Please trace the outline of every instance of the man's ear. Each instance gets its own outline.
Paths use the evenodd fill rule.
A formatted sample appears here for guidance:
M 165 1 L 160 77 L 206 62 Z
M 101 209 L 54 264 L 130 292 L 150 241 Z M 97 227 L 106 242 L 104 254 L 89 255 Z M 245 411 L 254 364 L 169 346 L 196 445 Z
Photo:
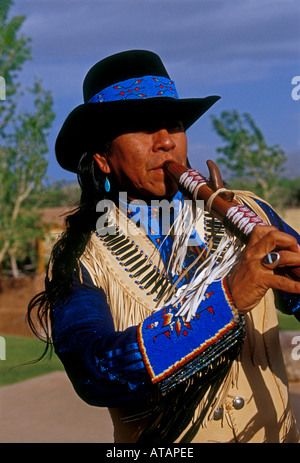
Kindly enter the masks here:
M 98 153 L 95 153 L 93 156 L 98 166 L 103 173 L 108 174 L 112 171 L 111 170 L 106 158 L 106 157 Z

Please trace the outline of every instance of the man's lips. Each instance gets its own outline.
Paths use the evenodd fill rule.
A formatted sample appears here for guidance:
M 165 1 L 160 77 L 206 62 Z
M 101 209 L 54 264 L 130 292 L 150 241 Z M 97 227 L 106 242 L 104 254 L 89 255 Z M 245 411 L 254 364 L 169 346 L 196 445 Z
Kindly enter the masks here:
M 164 162 L 161 163 L 155 167 L 154 167 L 150 170 L 154 170 L 160 172 L 164 172 L 164 166 L 167 161 L 164 161 Z M 173 160 L 168 160 L 168 161 L 172 161 Z

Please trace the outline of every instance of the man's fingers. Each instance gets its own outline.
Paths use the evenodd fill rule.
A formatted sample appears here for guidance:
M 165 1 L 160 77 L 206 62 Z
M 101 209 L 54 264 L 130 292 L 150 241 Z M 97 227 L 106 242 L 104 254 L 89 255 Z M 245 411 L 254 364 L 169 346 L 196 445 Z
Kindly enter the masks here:
M 296 238 L 286 233 L 280 231 L 273 227 L 261 226 L 256 226 L 251 235 L 247 248 L 252 251 L 256 253 L 258 259 L 261 259 L 269 254 L 270 252 L 275 251 L 288 250 L 297 254 L 299 254 L 299 247 Z
M 300 253 L 298 253 L 287 251 L 282 251 L 278 252 L 272 251 L 261 259 L 261 263 L 264 267 L 272 270 L 276 268 L 289 266 L 292 267 L 300 267 Z
M 275 228 L 277 227 L 270 226 L 258 225 L 254 227 L 250 235 L 249 240 L 249 244 L 247 245 L 251 246 L 255 245 L 255 244 L 272 231 L 277 231 L 279 230 Z
M 297 267 L 300 266 L 300 253 L 292 252 L 283 250 L 277 253 L 281 256 L 280 257 L 278 264 L 278 267 L 293 266 Z
M 293 280 L 282 275 L 278 275 L 274 274 L 272 275 L 268 275 L 268 277 L 266 277 L 266 281 L 269 287 L 273 289 L 273 290 L 277 290 L 282 291 L 293 294 L 300 294 L 300 282 L 298 281 Z

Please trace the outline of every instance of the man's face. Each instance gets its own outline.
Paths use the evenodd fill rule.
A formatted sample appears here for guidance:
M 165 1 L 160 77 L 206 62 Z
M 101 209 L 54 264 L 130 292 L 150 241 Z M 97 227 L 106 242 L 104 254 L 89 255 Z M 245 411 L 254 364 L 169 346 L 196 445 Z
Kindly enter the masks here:
M 165 161 L 173 160 L 185 166 L 187 155 L 187 139 L 181 122 L 175 121 L 171 121 L 158 124 L 153 127 L 120 135 L 113 140 L 111 153 L 106 159 L 107 163 L 104 167 L 98 163 L 99 167 L 107 174 L 112 174 L 111 181 L 116 181 L 119 185 L 119 191 L 127 191 L 128 199 L 159 198 L 166 197 L 174 195 L 177 191 L 178 187 L 174 181 L 164 171 L 162 167 Z

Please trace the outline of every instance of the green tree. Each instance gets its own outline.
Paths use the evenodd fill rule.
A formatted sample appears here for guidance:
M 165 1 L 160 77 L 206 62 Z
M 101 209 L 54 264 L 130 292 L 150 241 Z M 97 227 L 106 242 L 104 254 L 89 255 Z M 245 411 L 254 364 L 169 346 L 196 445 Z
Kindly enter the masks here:
M 241 115 L 235 110 L 231 111 L 224 111 L 219 118 L 213 116 L 212 119 L 213 126 L 217 133 L 222 138 L 225 143 L 223 147 L 217 148 L 217 152 L 223 154 L 217 161 L 226 167 L 230 175 L 230 180 L 242 187 L 249 186 L 258 194 L 268 201 L 276 202 L 276 190 L 281 176 L 284 171 L 283 165 L 286 160 L 286 156 L 284 152 L 278 145 L 268 146 L 262 133 L 255 123 L 252 117 L 247 113 Z
M 31 88 L 20 91 L 20 83 L 16 80 L 24 63 L 31 57 L 30 40 L 23 37 L 20 32 L 25 17 L 17 16 L 9 19 L 9 10 L 12 4 L 12 0 L 2 0 L 0 4 L 0 16 L 1 20 L 0 33 L 2 47 L 0 51 L 0 74 L 4 77 L 6 84 L 6 100 L 1 102 L 0 119 L 0 265 L 8 258 L 14 275 L 18 276 L 17 259 L 23 259 L 35 238 L 42 235 L 42 230 L 37 209 L 38 203 L 33 203 L 31 196 L 37 197 L 36 192 L 42 188 L 42 181 L 45 176 L 48 162 L 46 156 L 48 152 L 47 139 L 48 132 L 54 118 L 52 98 L 50 92 L 43 89 L 41 81 L 36 80 Z M 19 109 L 22 93 L 26 93 L 27 100 L 32 99 L 31 109 L 24 111 Z
M 26 38 L 21 34 L 20 30 L 25 19 L 25 16 L 15 16 L 8 20 L 10 7 L 14 4 L 12 0 L 0 0 L 0 75 L 5 79 L 6 95 L 6 100 L 4 105 L 1 101 L 0 110 L 0 135 L 4 137 L 8 125 L 14 114 L 17 104 L 17 93 L 21 84 L 17 80 L 18 74 L 22 69 L 25 62 L 31 59 L 30 38 Z

